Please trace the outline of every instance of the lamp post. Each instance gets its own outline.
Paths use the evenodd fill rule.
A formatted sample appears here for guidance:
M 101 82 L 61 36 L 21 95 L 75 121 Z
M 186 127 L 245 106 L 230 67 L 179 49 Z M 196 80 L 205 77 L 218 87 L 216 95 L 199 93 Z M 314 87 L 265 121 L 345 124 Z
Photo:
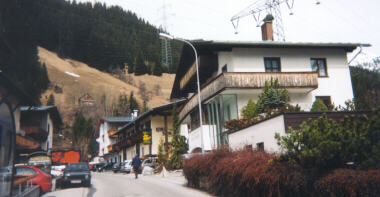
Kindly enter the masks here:
M 202 115 L 201 98 L 200 85 L 199 74 L 198 57 L 197 52 L 195 48 L 192 43 L 186 40 L 179 38 L 177 38 L 165 33 L 159 33 L 160 40 L 161 39 L 177 40 L 188 44 L 193 49 L 195 57 L 196 71 L 197 79 L 197 83 L 198 101 L 199 113 L 200 123 L 201 141 L 201 145 L 202 153 L 204 153 L 204 149 L 203 134 L 203 129 L 202 124 L 203 126 Z

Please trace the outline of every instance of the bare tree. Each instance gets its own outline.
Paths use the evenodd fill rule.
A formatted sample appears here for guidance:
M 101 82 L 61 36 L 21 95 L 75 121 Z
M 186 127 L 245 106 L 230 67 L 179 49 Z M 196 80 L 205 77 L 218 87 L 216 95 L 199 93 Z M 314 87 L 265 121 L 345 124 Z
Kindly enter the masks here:
M 153 91 L 154 95 L 158 96 L 161 95 L 162 91 L 161 90 L 161 86 L 158 84 L 157 84 L 153 87 Z
M 143 101 L 148 102 L 150 100 L 151 96 L 151 92 L 149 90 L 148 92 L 145 84 L 145 83 L 140 81 L 139 84 L 139 94 L 143 100 Z

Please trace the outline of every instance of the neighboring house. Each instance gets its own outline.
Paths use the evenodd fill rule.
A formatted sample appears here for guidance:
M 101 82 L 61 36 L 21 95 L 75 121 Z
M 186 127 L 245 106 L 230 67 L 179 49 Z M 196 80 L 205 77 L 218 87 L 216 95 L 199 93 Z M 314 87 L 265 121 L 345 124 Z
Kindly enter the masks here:
M 4 74 L 0 70 L 0 196 L 12 196 L 12 180 L 15 180 L 12 176 L 13 168 L 15 159 L 14 156 L 17 148 L 21 145 L 28 145 L 30 142 L 32 146 L 33 141 L 27 139 L 19 133 L 17 132 L 19 129 L 20 111 L 18 106 L 23 105 L 34 105 L 39 102 L 33 99 L 28 95 L 20 88 L 10 79 Z
M 137 152 L 140 156 L 155 155 L 159 154 L 158 148 L 161 141 L 167 145 L 170 141 L 173 128 L 172 111 L 175 104 L 179 108 L 184 101 L 178 101 L 178 102 L 160 106 L 153 108 L 142 114 L 128 124 L 122 127 L 118 132 L 113 135 L 117 137 L 117 141 L 114 147 L 118 151 L 119 157 L 121 161 L 127 160 L 131 160 Z
M 344 111 L 340 112 L 287 112 L 275 115 L 267 119 L 258 122 L 251 126 L 241 130 L 237 131 L 228 132 L 229 147 L 233 149 L 240 149 L 250 145 L 251 148 L 255 148 L 265 150 L 269 152 L 282 152 L 274 137 L 277 132 L 282 136 L 283 136 L 289 133 L 290 128 L 295 129 L 300 129 L 300 124 L 303 122 L 307 122 L 322 116 L 325 115 L 330 119 L 337 120 L 342 120 L 346 116 L 358 116 L 364 114 L 368 116 L 370 115 L 370 111 L 359 111 L 355 112 Z
M 99 151 L 98 156 L 108 163 L 115 162 L 121 162 L 118 158 L 118 153 L 113 149 L 112 145 L 116 143 L 116 138 L 112 135 L 115 133 L 124 125 L 127 124 L 133 120 L 132 116 L 128 116 L 130 117 L 104 117 L 98 120 L 98 122 L 96 130 L 96 136 L 98 136 L 97 141 L 99 144 Z
M 209 150 L 228 143 L 228 134 L 223 125 L 229 120 L 241 118 L 241 110 L 247 103 L 249 99 L 257 100 L 266 81 L 278 80 L 280 87 L 287 89 L 289 93 L 290 103 L 294 105 L 299 104 L 303 110 L 309 110 L 316 98 L 322 99 L 325 104 L 343 105 L 346 100 L 353 99 L 353 94 L 350 73 L 347 61 L 347 53 L 353 51 L 359 46 L 371 46 L 367 44 L 343 43 L 304 43 L 280 42 L 268 40 L 253 42 L 225 41 L 207 41 L 200 40 L 192 42 L 198 52 L 199 70 L 201 90 L 204 150 Z M 196 73 L 194 53 L 189 46 L 185 45 L 182 52 L 171 95 L 171 99 L 187 98 L 187 102 L 179 113 L 179 117 L 181 125 L 181 132 L 188 135 L 190 151 L 201 148 L 201 134 L 198 105 Z M 270 24 L 265 24 L 263 33 L 272 31 L 264 31 Z M 269 35 L 262 35 L 269 38 L 274 37 Z
M 36 141 L 39 145 L 34 150 L 42 150 L 47 152 L 52 149 L 53 145 L 53 140 L 54 130 L 58 128 L 62 124 L 62 120 L 58 110 L 56 106 L 41 106 L 37 107 L 29 106 L 23 106 L 19 108 L 21 112 L 20 119 L 20 129 L 25 135 L 27 137 Z M 20 155 L 22 152 L 20 150 Z M 33 151 L 32 149 L 29 151 Z

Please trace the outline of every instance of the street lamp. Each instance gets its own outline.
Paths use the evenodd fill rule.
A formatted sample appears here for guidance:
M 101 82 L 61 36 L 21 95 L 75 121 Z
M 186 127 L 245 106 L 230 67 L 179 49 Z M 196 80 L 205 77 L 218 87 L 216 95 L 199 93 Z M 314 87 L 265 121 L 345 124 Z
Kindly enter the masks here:
M 186 40 L 179 38 L 177 38 L 168 34 L 164 33 L 159 33 L 160 40 L 161 39 L 177 40 L 187 44 L 190 45 L 194 52 L 195 58 L 196 68 L 197 82 L 198 100 L 199 114 L 200 122 L 201 140 L 201 145 L 202 153 L 204 153 L 204 149 L 203 134 L 203 129 L 202 124 L 203 126 L 202 116 L 201 97 L 200 85 L 199 74 L 198 57 L 197 52 L 195 48 L 192 43 Z

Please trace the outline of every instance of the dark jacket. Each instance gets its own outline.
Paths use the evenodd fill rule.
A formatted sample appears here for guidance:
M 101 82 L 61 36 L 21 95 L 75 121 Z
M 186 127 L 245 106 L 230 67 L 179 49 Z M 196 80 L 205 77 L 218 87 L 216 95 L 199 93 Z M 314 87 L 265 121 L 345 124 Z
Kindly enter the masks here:
M 139 169 L 141 165 L 142 162 L 140 158 L 138 157 L 140 156 L 135 156 L 132 161 L 132 165 L 134 169 Z

